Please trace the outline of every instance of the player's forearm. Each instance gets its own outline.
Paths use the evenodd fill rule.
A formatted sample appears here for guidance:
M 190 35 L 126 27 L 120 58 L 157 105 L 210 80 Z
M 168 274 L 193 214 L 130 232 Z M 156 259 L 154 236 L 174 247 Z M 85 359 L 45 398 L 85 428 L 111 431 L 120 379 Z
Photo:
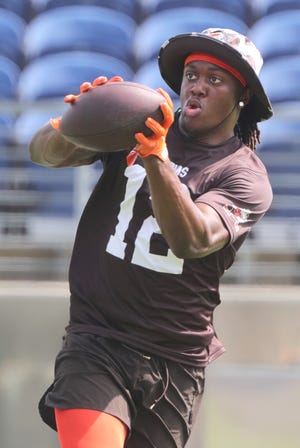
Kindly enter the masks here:
M 29 149 L 31 160 L 35 163 L 45 166 L 56 168 L 61 167 L 74 167 L 92 163 L 95 159 L 96 153 L 79 147 L 69 142 L 58 132 L 52 127 L 50 123 L 47 123 L 35 134 L 29 145 Z
M 147 172 L 151 195 L 153 210 L 161 230 L 169 245 L 174 254 L 180 258 L 194 258 L 206 255 L 211 251 L 211 232 L 203 214 L 194 203 L 185 187 L 179 180 L 170 163 L 164 163 L 152 155 L 144 159 L 144 165 Z

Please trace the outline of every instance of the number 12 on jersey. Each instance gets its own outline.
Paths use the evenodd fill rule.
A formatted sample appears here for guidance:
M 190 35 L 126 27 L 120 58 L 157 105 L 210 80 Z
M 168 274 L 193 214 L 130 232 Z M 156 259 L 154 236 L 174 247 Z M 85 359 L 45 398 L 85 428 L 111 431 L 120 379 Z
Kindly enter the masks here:
M 154 271 L 163 273 L 182 274 L 184 260 L 176 257 L 169 248 L 166 255 L 159 255 L 150 253 L 150 242 L 153 234 L 161 234 L 159 227 L 155 218 L 151 215 L 144 220 L 136 236 L 131 263 Z M 128 243 L 124 242 L 125 234 L 128 228 L 129 224 L 133 217 L 134 207 L 138 190 L 142 187 L 146 174 L 144 168 L 138 165 L 134 165 L 126 168 L 124 173 L 127 178 L 126 188 L 124 198 L 120 205 L 120 210 L 118 216 L 118 223 L 116 226 L 114 235 L 111 235 L 106 248 L 107 252 L 121 259 L 125 259 L 125 251 Z

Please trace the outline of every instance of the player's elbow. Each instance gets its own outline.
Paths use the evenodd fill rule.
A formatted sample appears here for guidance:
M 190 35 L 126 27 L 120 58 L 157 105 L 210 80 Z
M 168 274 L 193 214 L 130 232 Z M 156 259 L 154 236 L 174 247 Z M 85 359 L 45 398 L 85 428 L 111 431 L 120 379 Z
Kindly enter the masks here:
M 40 151 L 38 150 L 37 145 L 35 145 L 34 141 L 31 141 L 29 145 L 29 152 L 30 158 L 32 162 L 38 164 L 42 164 L 42 160 Z
M 39 145 L 35 144 L 37 143 L 33 141 L 29 144 L 29 153 L 31 161 L 36 164 L 44 166 L 48 166 L 49 167 L 53 165 L 48 161 L 46 160 L 42 151 L 40 150 Z
M 179 238 L 177 240 L 170 243 L 169 244 L 172 251 L 177 258 L 184 259 L 203 258 L 223 248 L 227 244 L 228 240 L 228 234 L 221 239 L 209 239 L 204 237 L 191 239 Z
M 178 238 L 177 240 L 170 243 L 170 248 L 174 255 L 178 258 L 183 259 L 200 258 L 206 256 L 209 251 L 207 245 L 202 242 L 196 241 L 186 240 L 183 238 Z

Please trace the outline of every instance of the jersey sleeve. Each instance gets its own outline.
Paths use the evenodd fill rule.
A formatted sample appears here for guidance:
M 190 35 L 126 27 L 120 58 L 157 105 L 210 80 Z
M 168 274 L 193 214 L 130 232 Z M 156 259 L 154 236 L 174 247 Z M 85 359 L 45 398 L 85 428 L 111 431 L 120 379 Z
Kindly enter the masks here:
M 238 169 L 223 177 L 222 181 L 217 185 L 195 199 L 196 203 L 204 203 L 215 209 L 222 219 L 230 235 L 230 242 L 233 243 L 240 237 L 250 231 L 254 224 L 261 219 L 270 207 L 273 198 L 272 189 L 266 172 L 262 171 L 257 172 L 246 169 Z

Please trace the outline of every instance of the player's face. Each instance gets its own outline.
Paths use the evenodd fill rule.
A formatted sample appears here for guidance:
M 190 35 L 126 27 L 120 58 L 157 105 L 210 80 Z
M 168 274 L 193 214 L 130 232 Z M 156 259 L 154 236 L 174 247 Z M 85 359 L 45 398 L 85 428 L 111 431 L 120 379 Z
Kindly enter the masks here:
M 193 61 L 185 67 L 183 77 L 180 96 L 182 111 L 179 120 L 179 125 L 182 131 L 189 136 L 193 137 L 207 144 L 219 144 L 225 141 L 233 135 L 233 130 L 239 114 L 238 102 L 242 86 L 230 73 L 208 62 L 200 61 Z

